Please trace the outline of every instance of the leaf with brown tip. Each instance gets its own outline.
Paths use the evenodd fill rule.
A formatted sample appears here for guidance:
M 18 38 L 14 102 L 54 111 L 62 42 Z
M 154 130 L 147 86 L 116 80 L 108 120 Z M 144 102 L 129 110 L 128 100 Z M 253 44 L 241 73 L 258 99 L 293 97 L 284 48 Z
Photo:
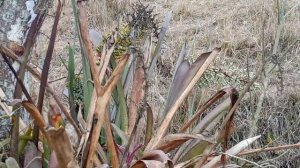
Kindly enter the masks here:
M 198 111 L 193 115 L 189 121 L 185 123 L 183 127 L 181 128 L 181 132 L 183 132 L 192 125 L 207 108 L 211 106 L 211 105 L 225 96 L 229 96 L 229 98 L 225 99 L 210 111 L 207 114 L 204 118 L 200 120 L 196 126 L 192 129 L 192 133 L 196 134 L 194 133 L 201 134 L 205 129 L 205 132 L 211 132 L 213 128 L 215 128 L 219 122 L 219 121 L 228 109 L 234 104 L 238 95 L 238 94 L 235 88 L 231 87 L 228 87 L 224 88 L 219 91 L 200 107 Z M 173 161 L 182 160 L 187 160 L 194 156 L 199 155 L 203 152 L 203 146 L 201 141 L 195 141 L 195 140 L 187 143 L 181 146 L 174 156 Z M 225 135 L 224 132 L 223 135 Z
M 163 138 L 164 139 L 160 141 L 160 143 L 157 148 L 167 153 L 177 148 L 187 141 L 191 139 L 197 139 L 209 142 L 209 143 L 213 143 L 211 138 L 208 138 L 200 134 L 188 134 L 180 133 L 178 134 L 170 134 Z
M 198 71 L 204 64 L 207 60 L 209 56 L 210 57 L 212 53 L 212 52 L 217 51 L 219 52 L 220 50 L 219 48 L 215 48 L 213 51 L 201 54 L 195 61 L 195 62 L 191 65 L 189 75 L 188 73 L 188 78 L 185 80 L 189 81 L 192 80 L 192 79 L 196 74 Z
M 233 119 L 234 113 L 230 114 L 227 115 L 231 115 L 230 116 L 229 120 L 225 123 L 224 131 L 221 131 L 220 135 L 223 135 L 218 137 L 224 138 L 223 145 L 223 147 L 224 153 L 227 149 L 228 141 L 230 134 L 231 136 L 232 130 L 231 132 L 233 125 Z M 235 104 L 237 100 L 239 95 L 237 90 L 234 88 L 233 88 L 227 87 L 229 88 L 221 89 L 229 95 L 231 102 L 231 108 L 232 108 L 234 104 Z M 224 157 L 226 156 L 224 155 L 221 156 L 224 166 L 226 161 Z
M 134 163 L 131 167 L 132 168 L 162 168 L 164 167 L 169 168 L 173 168 L 174 166 L 172 162 L 168 156 L 167 154 L 160 150 L 152 150 L 152 151 L 145 153 L 143 157 L 139 160 Z
M 214 103 L 226 93 L 219 91 L 202 106 L 201 107 L 191 118 L 191 119 L 184 124 L 180 130 L 180 132 L 185 132 L 191 125 L 192 124 L 193 124 L 195 120 L 199 118 L 202 113 L 210 106 Z
M 232 87 L 227 87 L 220 90 L 212 97 L 206 102 L 199 109 L 191 118 L 189 121 L 184 124 L 180 130 L 180 132 L 182 132 L 186 131 L 197 118 L 199 118 L 202 113 L 209 107 L 214 103 L 218 101 L 220 99 L 225 95 L 228 95 L 230 98 L 230 106 L 231 106 L 236 102 L 238 95 L 238 93 L 236 89 Z M 218 110 L 220 112 L 222 112 L 224 108 L 224 106 L 219 106 L 219 109 L 221 110 L 215 109 Z M 207 120 L 205 118 L 201 120 L 203 121 Z M 195 131 L 192 132 L 196 133 Z M 221 105 L 223 103 L 222 101 Z M 226 104 L 228 104 L 227 102 Z M 199 131 L 198 133 L 200 133 Z M 225 100 L 224 101 L 225 103 Z
M 238 100 L 240 100 L 240 98 L 238 98 L 238 94 L 236 89 L 232 88 L 227 88 L 223 89 L 226 93 L 230 95 L 231 103 L 231 107 L 224 120 L 221 126 L 220 131 L 217 131 L 214 136 L 218 138 L 216 138 L 217 143 L 213 144 L 211 144 L 208 146 L 207 147 L 203 153 L 203 157 L 200 159 L 196 165 L 198 167 L 203 165 L 207 159 L 212 150 L 215 148 L 218 143 L 222 142 L 224 143 L 223 145 L 224 151 L 227 147 L 227 140 L 230 135 L 231 135 L 233 128 L 231 125 L 232 125 L 232 121 L 233 115 L 235 111 L 238 104 Z M 222 160 L 224 165 L 225 165 L 225 156 L 222 156 Z

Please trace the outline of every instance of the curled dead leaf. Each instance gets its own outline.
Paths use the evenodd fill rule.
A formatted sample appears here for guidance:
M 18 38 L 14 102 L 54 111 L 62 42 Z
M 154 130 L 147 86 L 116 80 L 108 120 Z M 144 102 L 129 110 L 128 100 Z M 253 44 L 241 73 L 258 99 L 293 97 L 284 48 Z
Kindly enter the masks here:
M 14 52 L 15 54 L 19 56 L 23 55 L 23 54 L 25 50 L 25 48 L 17 43 L 15 42 L 11 42 L 8 44 L 8 48 Z
M 134 168 L 169 168 L 173 168 L 174 166 L 173 162 L 170 159 L 168 155 L 161 150 L 153 150 L 144 154 L 144 156 L 139 160 L 134 163 L 131 167 Z

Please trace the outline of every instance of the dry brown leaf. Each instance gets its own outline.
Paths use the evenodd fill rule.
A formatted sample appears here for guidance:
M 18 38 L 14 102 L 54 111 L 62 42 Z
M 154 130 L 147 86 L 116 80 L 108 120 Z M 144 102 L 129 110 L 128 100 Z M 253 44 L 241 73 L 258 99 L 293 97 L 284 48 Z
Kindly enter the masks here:
M 46 133 L 48 141 L 51 147 L 54 151 L 56 155 L 56 157 L 61 168 L 62 167 L 67 167 L 67 165 L 71 163 L 74 167 L 78 167 L 79 168 L 79 166 L 75 160 L 74 157 L 74 151 L 72 147 L 71 143 L 68 136 L 63 127 L 58 128 L 50 127 L 51 128 L 47 128 Z
M 147 145 L 151 139 L 151 138 L 153 134 L 153 129 L 154 119 L 153 112 L 149 104 L 147 104 L 147 110 L 146 108 L 147 114 L 147 123 L 146 128 L 145 141 L 144 145 Z
M 44 131 L 45 133 L 45 129 L 44 129 L 46 125 L 44 120 L 36 106 L 31 103 L 27 101 L 24 101 L 23 100 L 22 105 L 30 114 L 37 124 L 43 133 Z
M 136 119 L 138 116 L 138 108 L 141 102 L 143 95 L 144 76 L 144 70 L 142 67 L 143 63 L 142 56 L 138 56 L 137 58 L 135 74 L 134 75 L 133 83 L 132 88 L 133 88 L 131 94 L 131 100 L 129 105 L 128 122 L 128 135 L 131 135 L 132 132 L 136 121 Z
M 15 42 L 11 42 L 8 44 L 8 48 L 12 50 L 15 54 L 19 56 L 23 55 L 23 54 L 25 50 L 25 48 L 17 43 Z
M 57 159 L 59 162 L 60 167 L 67 167 L 70 161 L 74 159 L 74 155 L 73 154 L 74 152 L 68 136 L 63 127 L 61 127 L 57 129 L 53 127 L 47 128 L 47 130 L 45 130 L 46 125 L 40 113 L 36 107 L 33 104 L 23 100 L 22 104 L 35 120 L 40 129 L 45 135 L 51 148 L 55 151 Z
M 167 153 L 177 148 L 187 141 L 191 139 L 196 139 L 206 141 L 210 143 L 214 143 L 213 142 L 212 138 L 208 138 L 200 134 L 188 134 L 180 133 L 178 134 L 170 134 L 164 137 L 163 140 L 160 141 L 157 148 Z
M 143 157 L 139 160 L 134 163 L 131 167 L 134 168 L 169 168 L 173 168 L 174 166 L 172 162 L 168 156 L 167 154 L 160 150 L 152 150 L 152 151 L 145 153 Z

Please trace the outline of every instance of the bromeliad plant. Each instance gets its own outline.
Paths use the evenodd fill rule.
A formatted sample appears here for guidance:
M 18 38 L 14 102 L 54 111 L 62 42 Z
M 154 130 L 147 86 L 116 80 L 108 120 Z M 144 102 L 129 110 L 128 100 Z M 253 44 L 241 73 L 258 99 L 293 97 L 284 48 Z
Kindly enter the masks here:
M 240 100 L 236 89 L 228 87 L 219 91 L 205 103 L 197 108 L 193 116 L 184 123 L 178 133 L 173 134 L 167 133 L 171 122 L 179 108 L 208 67 L 218 55 L 221 50 L 217 48 L 210 52 L 200 55 L 195 62 L 191 64 L 186 60 L 187 54 L 187 48 L 183 47 L 181 54 L 179 55 L 166 103 L 157 129 L 154 130 L 154 112 L 148 102 L 147 96 L 152 77 L 155 73 L 156 62 L 159 58 L 161 46 L 171 18 L 171 13 L 167 13 L 164 23 L 159 33 L 158 41 L 152 52 L 153 44 L 150 34 L 137 32 L 142 35 L 139 40 L 143 39 L 146 43 L 135 43 L 129 32 L 136 31 L 130 24 L 125 24 L 124 32 L 114 32 L 98 50 L 101 51 L 99 67 L 91 56 L 95 55 L 94 51 L 87 49 L 93 76 L 95 94 L 90 105 L 87 120 L 87 129 L 91 131 L 82 138 L 82 153 L 81 166 L 90 167 L 105 164 L 117 167 L 213 167 L 224 164 L 229 156 L 238 154 L 256 140 L 259 136 L 244 140 L 228 150 L 227 143 L 233 129 L 232 121 L 234 112 Z M 140 5 L 133 15 L 137 18 L 143 18 L 142 13 L 152 14 L 147 7 Z M 138 125 L 144 116 L 146 120 L 144 135 L 137 132 Z M 112 69 L 111 77 L 107 80 L 103 79 L 107 69 Z M 215 151 L 219 144 L 223 144 L 223 152 L 216 155 Z M 83 7 L 79 4 L 80 18 L 84 19 Z M 82 19 L 80 24 L 81 36 L 84 36 Z M 88 39 L 86 39 L 85 47 L 92 48 Z M 115 57 L 121 58 L 115 68 Z M 209 107 L 218 103 L 213 109 Z M 140 136 L 144 139 L 141 145 Z M 89 38 L 85 35 L 82 39 Z M 105 138 L 100 138 L 101 134 Z M 113 97 L 112 103 L 110 97 Z
M 61 116 L 56 112 L 49 116 L 51 125 L 47 125 L 41 114 L 42 108 L 41 103 L 37 108 L 24 87 L 22 88 L 28 100 L 21 103 L 35 120 L 36 125 L 44 136 L 37 135 L 44 144 L 49 146 L 51 150 L 44 152 L 45 158 L 50 160 L 48 166 L 56 159 L 60 167 L 98 167 L 106 164 L 115 167 L 214 167 L 226 164 L 229 156 L 238 154 L 256 140 L 259 136 L 244 140 L 228 150 L 228 140 L 233 130 L 233 116 L 240 100 L 237 90 L 231 87 L 227 87 L 219 91 L 206 102 L 198 107 L 192 116 L 186 120 L 177 133 L 169 133 L 169 129 L 174 116 L 209 66 L 222 50 L 218 48 L 201 55 L 191 64 L 186 60 L 188 48 L 184 45 L 177 61 L 172 81 L 163 111 L 158 126 L 154 126 L 154 114 L 158 111 L 153 111 L 148 101 L 149 89 L 152 77 L 156 74 L 155 67 L 160 55 L 160 50 L 173 13 L 167 13 L 163 24 L 160 30 L 157 43 L 153 43 L 151 34 L 157 33 L 157 26 L 151 9 L 139 3 L 133 8 L 132 19 L 124 26 L 126 33 L 116 32 L 98 49 L 102 53 L 97 53 L 92 44 L 88 33 L 87 18 L 83 2 L 72 0 L 77 32 L 81 48 L 83 72 L 82 90 L 83 96 L 83 114 L 75 108 L 78 104 L 76 98 L 76 83 L 74 51 L 69 45 L 68 78 L 70 112 L 68 112 L 47 84 L 47 75 L 41 78 L 42 88 L 39 96 L 44 96 L 45 90 L 52 94 L 58 106 L 52 105 L 53 109 L 60 109 L 75 128 L 77 132 L 79 142 L 76 153 L 77 159 L 75 159 L 75 153 L 63 124 L 59 122 Z M 49 61 L 44 64 L 43 74 L 48 72 L 56 34 L 54 28 L 51 38 L 48 57 Z M 143 117 L 146 121 L 143 133 L 136 130 Z M 39 73 L 33 70 L 30 66 L 26 65 L 27 69 L 38 78 L 42 77 Z M 223 147 L 223 152 L 215 153 L 220 143 Z M 59 23 L 57 15 L 55 27 Z M 6 51 L 6 55 L 16 56 Z M 101 57 L 97 63 L 96 55 Z M 138 36 L 130 36 L 129 32 Z M 115 57 L 121 58 L 115 62 Z M 57 12 L 61 11 L 60 5 Z M 127 43 L 122 45 L 122 40 Z

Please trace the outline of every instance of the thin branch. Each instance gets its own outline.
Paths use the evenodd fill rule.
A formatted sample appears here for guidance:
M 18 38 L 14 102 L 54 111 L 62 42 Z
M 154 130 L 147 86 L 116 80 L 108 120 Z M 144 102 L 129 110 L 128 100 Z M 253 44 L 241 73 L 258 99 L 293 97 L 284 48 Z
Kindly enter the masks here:
M 1 53 L 4 60 L 6 62 L 10 69 L 13 73 L 15 77 L 17 80 L 17 81 L 21 88 L 26 98 L 32 103 L 33 103 L 31 96 L 30 97 L 29 93 L 24 85 L 22 80 L 19 78 L 17 73 L 14 68 L 13 68 L 11 63 L 8 59 L 4 53 Z
M 282 150 L 293 149 L 300 148 L 300 143 L 296 143 L 298 144 L 285 145 L 274 147 L 262 148 L 250 150 L 245 151 L 238 154 L 240 156 L 245 155 L 254 154 L 262 152 L 274 151 L 278 150 Z
M 233 155 L 226 153 L 222 153 L 222 154 L 230 156 L 230 157 L 238 159 L 252 164 L 258 167 L 263 167 L 258 164 L 252 161 L 248 160 L 244 158 L 243 158 Z
M 58 3 L 56 11 L 55 18 L 53 25 L 53 27 L 51 33 L 50 41 L 48 47 L 44 63 L 42 73 L 40 85 L 37 107 L 40 112 L 42 112 L 44 99 L 46 88 L 49 72 L 51 60 L 52 60 L 52 56 L 54 49 L 55 40 L 56 38 L 58 25 L 60 16 L 62 9 L 62 4 L 60 0 L 58 0 Z M 39 130 L 39 129 L 36 124 L 34 127 L 33 134 L 33 140 L 36 146 L 38 146 Z
M 48 82 L 49 84 L 62 80 L 68 78 L 65 76 L 58 78 L 50 81 Z

